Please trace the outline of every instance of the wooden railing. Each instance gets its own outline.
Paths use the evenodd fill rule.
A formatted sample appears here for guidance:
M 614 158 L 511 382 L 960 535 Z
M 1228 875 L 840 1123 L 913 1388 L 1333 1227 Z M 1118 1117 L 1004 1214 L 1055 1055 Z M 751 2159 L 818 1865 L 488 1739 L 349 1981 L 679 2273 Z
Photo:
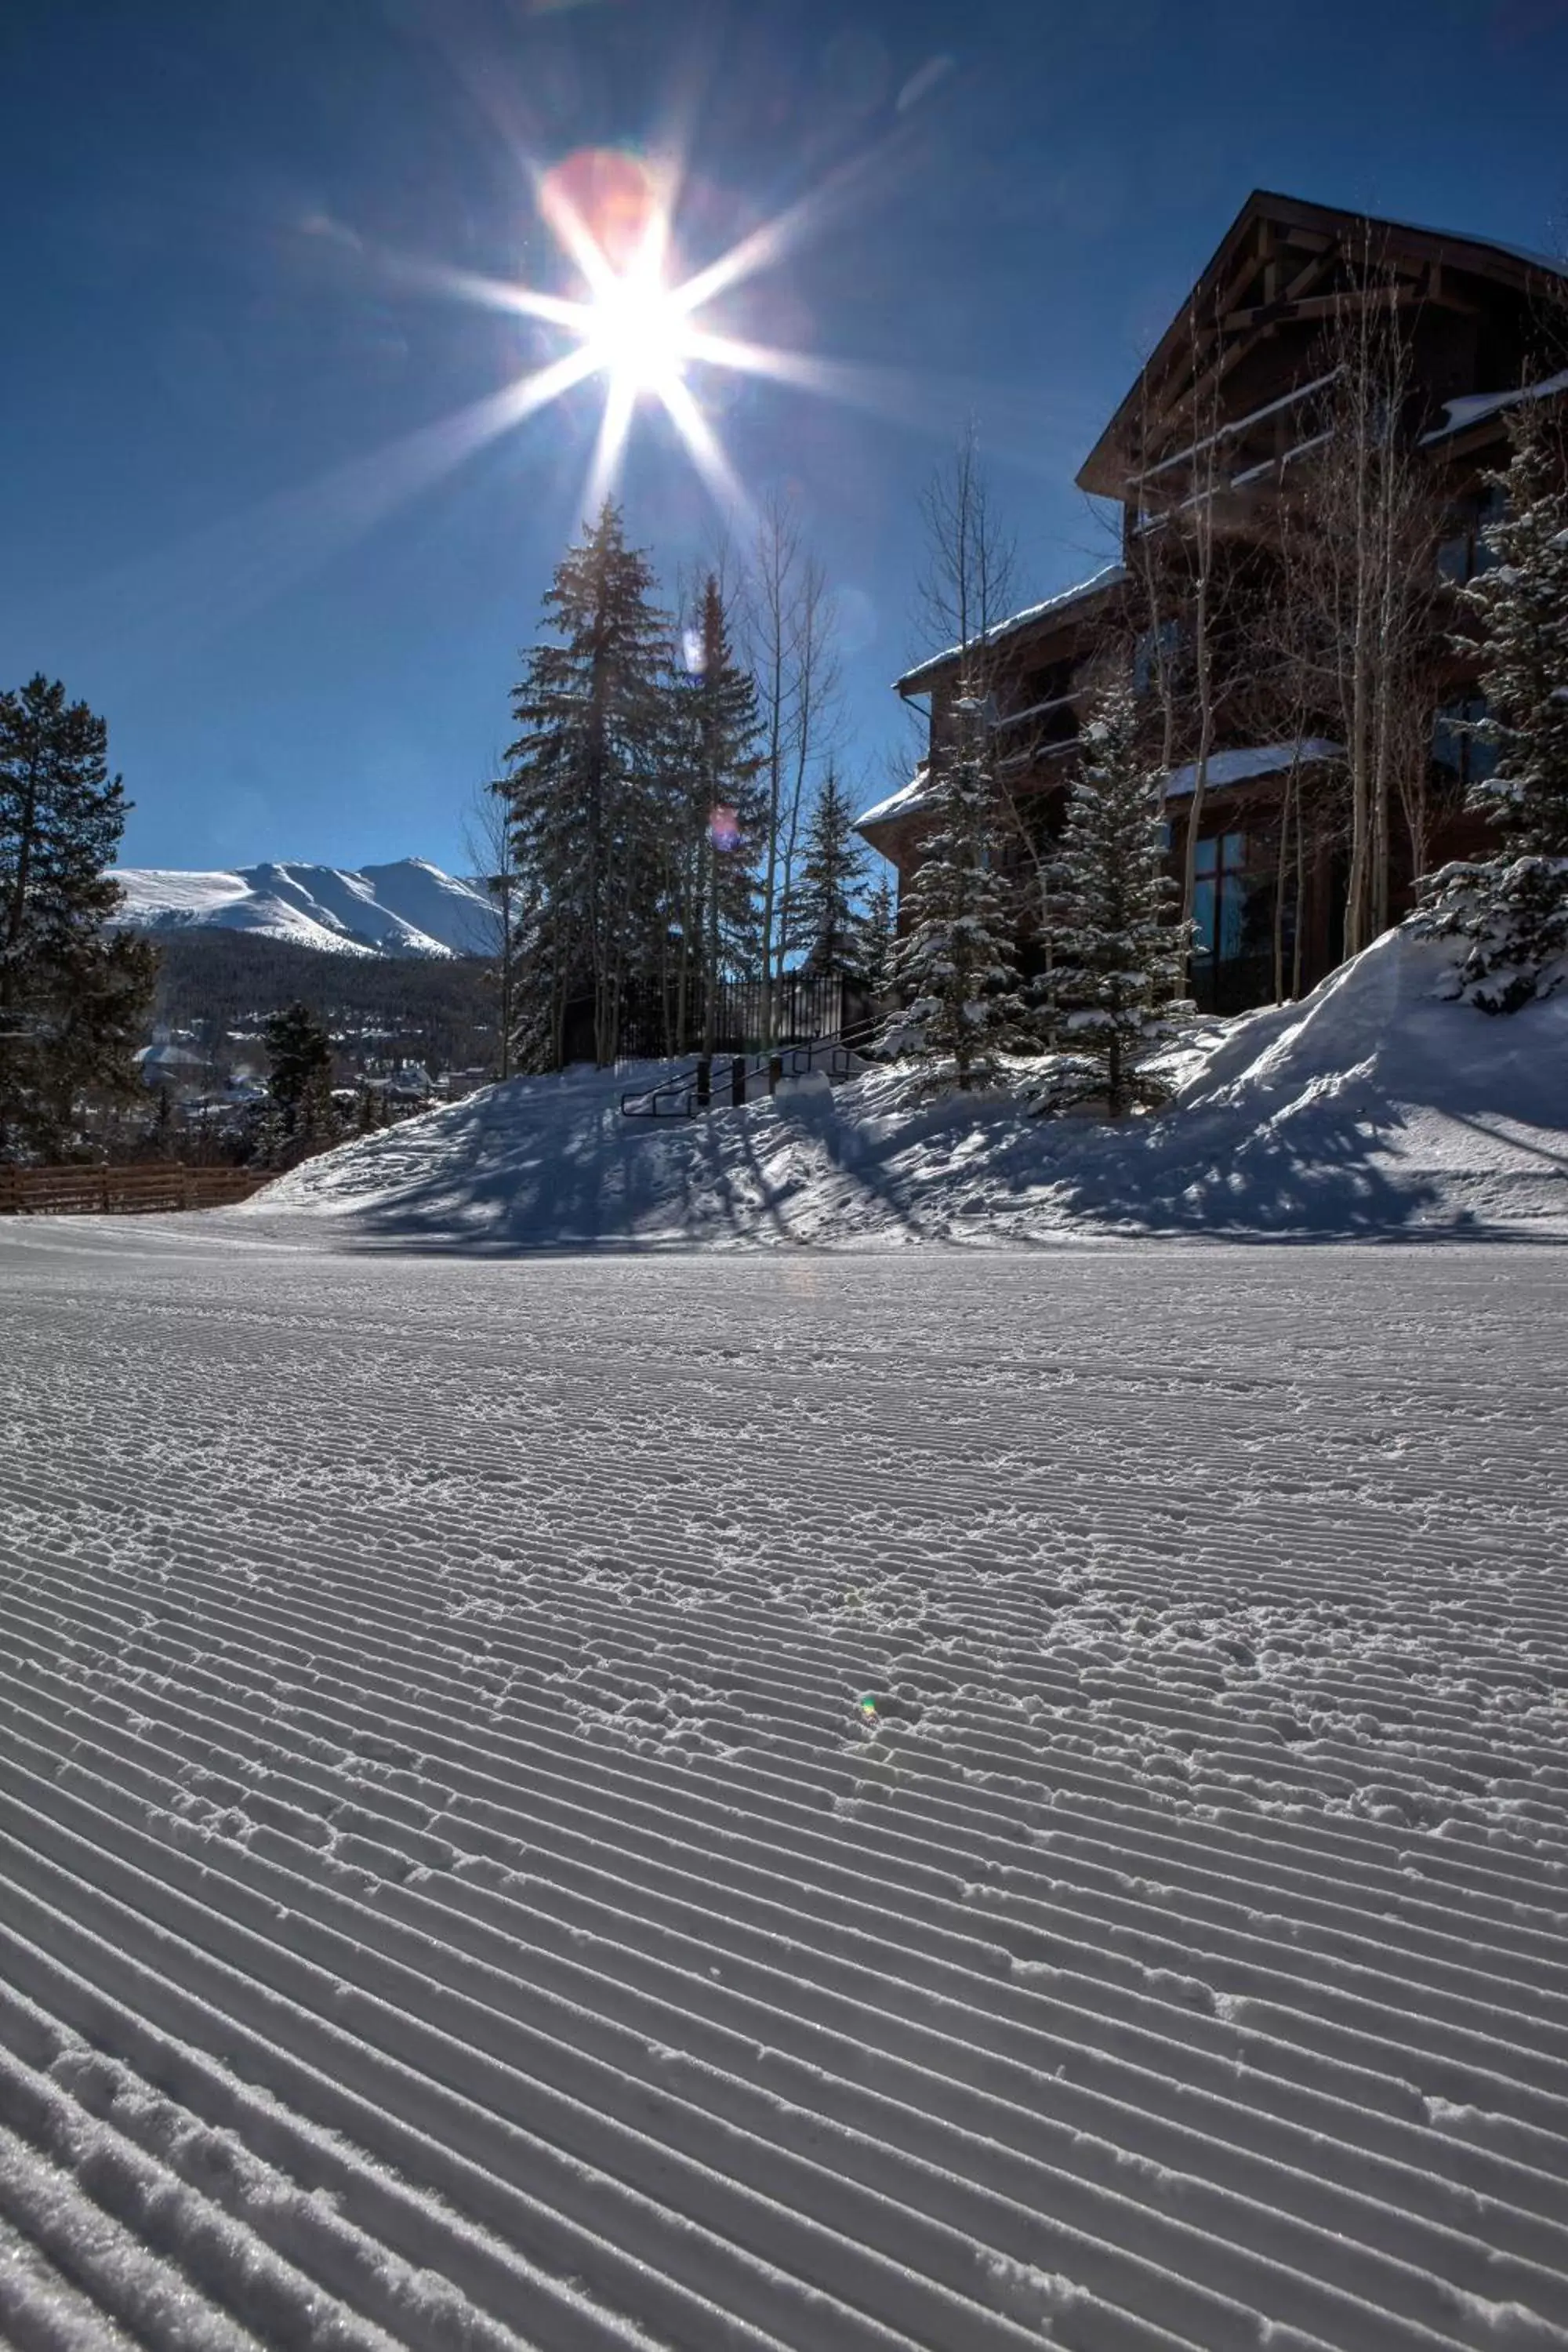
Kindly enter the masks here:
M 0 1214 L 152 1213 L 215 1207 L 242 1201 L 272 1179 L 277 1171 L 220 1166 L 184 1166 L 174 1163 L 41 1167 L 0 1165 Z

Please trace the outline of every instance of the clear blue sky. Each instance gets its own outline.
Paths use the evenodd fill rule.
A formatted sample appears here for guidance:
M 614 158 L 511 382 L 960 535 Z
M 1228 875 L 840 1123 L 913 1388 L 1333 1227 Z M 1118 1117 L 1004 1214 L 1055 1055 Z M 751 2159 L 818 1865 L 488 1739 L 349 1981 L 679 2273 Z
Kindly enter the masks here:
M 833 190 L 812 233 L 714 310 L 715 324 L 866 369 L 880 411 L 700 369 L 690 379 L 748 489 L 790 487 L 849 619 L 845 769 L 875 797 L 902 730 L 888 683 L 919 647 L 910 622 L 918 488 L 972 410 L 1022 542 L 1024 602 L 1079 577 L 1107 553 L 1071 475 L 1137 364 L 1253 184 L 1552 249 L 1568 241 L 1568 6 L 1563 0 L 11 0 L 0 13 L 0 247 L 6 302 L 1 382 L 0 683 L 45 669 L 102 711 L 133 802 L 125 862 L 203 866 L 289 856 L 350 865 L 416 854 L 459 865 L 462 809 L 508 735 L 508 695 L 554 560 L 574 529 L 603 395 L 590 383 L 438 474 L 439 423 L 571 347 L 557 330 L 450 298 L 386 256 L 570 292 L 571 274 L 538 218 L 529 171 L 584 148 L 681 150 L 687 165 L 679 247 L 694 267 L 797 199 Z M 668 427 L 639 416 L 623 483 L 628 530 L 671 577 L 710 537 L 712 505 Z

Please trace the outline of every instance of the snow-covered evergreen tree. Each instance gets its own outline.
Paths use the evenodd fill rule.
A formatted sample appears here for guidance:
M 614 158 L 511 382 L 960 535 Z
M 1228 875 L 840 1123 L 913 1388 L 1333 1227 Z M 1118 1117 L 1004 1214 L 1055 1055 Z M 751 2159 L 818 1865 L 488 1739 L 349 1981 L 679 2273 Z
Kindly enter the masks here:
M 1473 784 L 1468 803 L 1490 818 L 1501 843 L 1489 860 L 1449 864 L 1430 879 L 1417 923 L 1428 934 L 1468 942 L 1451 992 L 1489 1013 L 1510 1013 L 1568 981 L 1568 455 L 1563 420 L 1531 401 L 1516 424 L 1510 465 L 1496 480 L 1505 495 L 1504 513 L 1488 533 L 1495 562 L 1460 593 L 1479 627 L 1489 716 L 1475 730 L 1497 753 L 1494 771 Z
M 867 937 L 858 901 L 866 881 L 869 856 L 853 831 L 853 806 L 845 793 L 835 769 L 829 765 L 808 819 L 805 849 L 794 901 L 796 942 L 805 951 L 802 970 L 810 977 L 836 977 L 859 982 L 867 977 Z
M 566 1007 L 574 1001 L 591 1001 L 596 1059 L 603 1065 L 615 1060 L 627 982 L 658 964 L 654 932 L 659 911 L 661 793 L 673 754 L 668 624 L 652 602 L 655 579 L 645 555 L 626 546 L 619 511 L 607 500 L 595 522 L 563 560 L 544 599 L 546 620 L 563 642 L 534 646 L 512 703 L 519 731 L 500 788 L 510 804 L 521 902 L 524 950 L 518 982 L 519 1066 L 554 1067 L 562 1060 Z
M 1530 1002 L 1551 995 L 1568 980 L 1568 861 L 1532 856 L 1447 863 L 1430 879 L 1412 926 L 1421 934 L 1462 942 L 1463 956 L 1440 993 L 1490 1013 L 1513 1013 Z
M 1491 817 L 1508 854 L 1568 859 L 1568 447 L 1567 419 L 1551 420 L 1532 403 L 1516 430 L 1510 466 L 1498 480 L 1506 506 L 1488 535 L 1495 562 L 1459 592 L 1479 626 L 1485 656 L 1481 680 L 1489 709 L 1479 732 L 1497 751 L 1496 769 L 1471 787 L 1471 804 Z
M 994 1080 L 1000 1052 L 1031 1048 L 1026 1010 L 1020 994 L 1010 926 L 994 857 L 999 834 L 983 708 L 975 698 L 963 691 L 954 708 L 955 740 L 937 763 L 931 832 L 909 891 L 910 921 L 893 953 L 891 981 L 900 1006 L 883 1025 L 875 1050 L 890 1057 L 917 1059 L 932 1085 L 967 1088 Z
M 892 995 L 892 969 L 898 934 L 897 892 L 884 864 L 868 891 L 861 928 L 861 945 L 864 984 L 873 998 L 879 1001 Z
M 1055 1055 L 1036 1108 L 1044 1112 L 1100 1099 L 1112 1118 L 1163 1100 L 1166 1090 L 1144 1065 L 1169 1035 L 1184 966 L 1185 931 L 1179 919 L 1177 887 L 1165 875 L 1161 818 L 1162 776 L 1140 756 L 1137 707 L 1130 679 L 1118 678 L 1101 691 L 1084 727 L 1084 763 L 1071 791 L 1063 835 L 1051 871 L 1052 959 L 1047 1014 L 1054 1038 L 1065 1049 Z

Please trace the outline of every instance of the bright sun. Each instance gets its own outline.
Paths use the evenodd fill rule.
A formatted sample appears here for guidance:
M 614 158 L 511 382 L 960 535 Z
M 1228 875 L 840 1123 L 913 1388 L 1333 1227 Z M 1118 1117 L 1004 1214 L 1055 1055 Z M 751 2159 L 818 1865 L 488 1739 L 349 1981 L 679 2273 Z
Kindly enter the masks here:
M 662 394 L 681 379 L 683 361 L 693 352 L 687 311 L 656 274 L 639 271 L 607 278 L 595 289 L 586 327 L 586 343 L 595 362 L 622 395 Z
M 699 394 L 703 372 L 718 368 L 879 406 L 883 396 L 871 374 L 725 333 L 707 315 L 718 299 L 779 258 L 816 218 L 826 198 L 801 200 L 693 274 L 673 281 L 670 177 L 628 152 L 584 149 L 567 156 L 537 177 L 538 212 L 581 284 L 575 297 L 453 270 L 422 273 L 444 290 L 563 331 L 570 347 L 440 427 L 436 444 L 439 463 L 539 412 L 592 377 L 602 378 L 605 399 L 584 496 L 590 514 L 611 494 L 638 409 L 648 400 L 662 407 L 698 472 L 725 514 L 746 517 L 750 503 Z

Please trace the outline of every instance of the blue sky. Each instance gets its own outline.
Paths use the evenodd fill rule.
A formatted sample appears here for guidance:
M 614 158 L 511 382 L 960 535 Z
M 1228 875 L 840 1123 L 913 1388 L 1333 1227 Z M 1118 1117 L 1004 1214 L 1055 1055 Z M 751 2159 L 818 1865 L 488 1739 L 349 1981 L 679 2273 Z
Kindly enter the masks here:
M 416 854 L 460 865 L 463 812 L 508 737 L 508 698 L 554 560 L 576 527 L 603 394 L 590 383 L 442 472 L 443 423 L 571 346 L 558 330 L 455 299 L 388 257 L 571 292 L 571 273 L 538 217 L 530 172 L 586 147 L 684 156 L 678 245 L 694 267 L 801 198 L 820 199 L 816 225 L 714 312 L 731 331 L 863 369 L 871 407 L 700 369 L 690 380 L 749 492 L 787 491 L 841 598 L 847 625 L 844 771 L 874 798 L 906 733 L 888 683 L 921 647 L 910 618 L 920 485 L 972 413 L 1021 545 L 1021 602 L 1081 577 L 1108 549 L 1071 477 L 1139 362 L 1254 184 L 1548 249 L 1568 245 L 1568 0 L 24 0 L 0 16 L 0 253 L 6 292 L 0 437 L 6 457 L 0 558 L 0 683 L 43 669 L 102 711 L 134 805 L 125 862 L 205 866 L 289 856 L 351 865 Z M 670 580 L 712 541 L 713 504 L 658 412 L 639 414 L 622 485 L 628 530 Z

